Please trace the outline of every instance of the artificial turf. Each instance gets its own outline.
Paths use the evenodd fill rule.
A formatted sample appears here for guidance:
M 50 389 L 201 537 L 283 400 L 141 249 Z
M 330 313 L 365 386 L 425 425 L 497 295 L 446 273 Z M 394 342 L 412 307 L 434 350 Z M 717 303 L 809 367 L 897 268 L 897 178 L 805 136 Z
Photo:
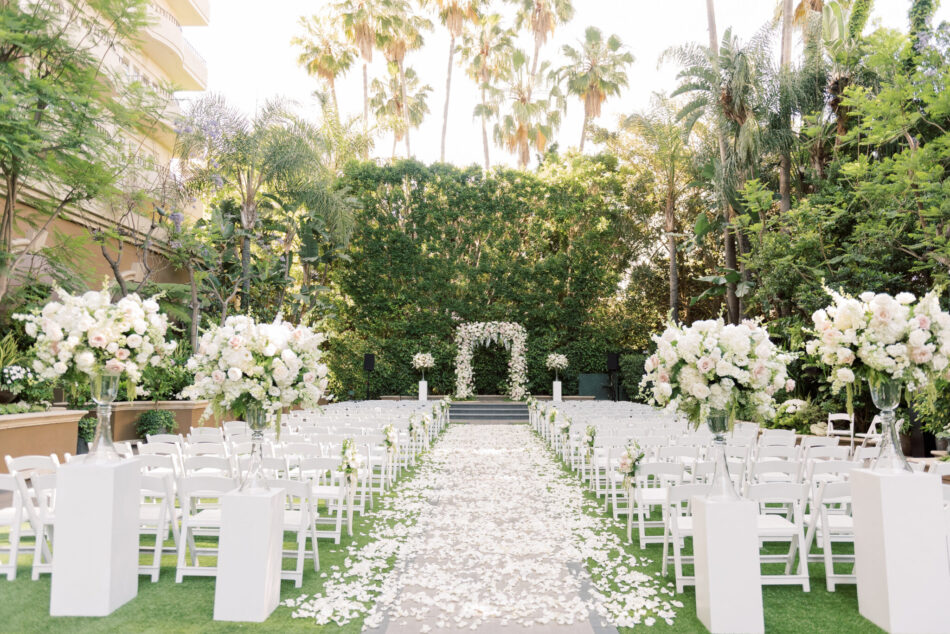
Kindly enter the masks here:
M 278 632 L 295 631 L 355 633 L 362 629 L 362 621 L 355 620 L 343 626 L 331 625 L 317 626 L 311 619 L 292 619 L 292 608 L 279 606 L 266 622 L 259 624 L 239 624 L 212 621 L 215 580 L 211 577 L 188 577 L 180 584 L 175 583 L 175 555 L 163 556 L 160 580 L 154 584 L 145 576 L 140 577 L 138 596 L 108 617 L 99 618 L 49 617 L 50 575 L 42 575 L 37 582 L 30 579 L 32 539 L 21 540 L 18 576 L 13 582 L 0 577 L 0 632 L 71 632 L 224 632 L 241 631 Z M 766 631 L 778 633 L 865 633 L 882 631 L 858 614 L 856 585 L 839 585 L 833 594 L 826 591 L 822 564 L 811 564 L 811 591 L 805 594 L 799 586 L 764 586 L 763 596 Z M 373 517 L 356 517 L 353 538 L 344 534 L 339 546 L 322 540 L 319 546 L 321 572 L 314 572 L 310 560 L 306 562 L 303 584 L 298 590 L 290 580 L 281 582 L 281 600 L 305 594 L 320 594 L 324 579 L 321 574 L 343 564 L 349 546 L 367 543 Z M 702 632 L 706 630 L 696 618 L 695 591 L 688 586 L 684 593 L 673 597 L 683 603 L 672 626 L 658 619 L 648 630 L 658 632 Z M 625 555 L 649 557 L 653 563 L 640 571 L 660 574 L 662 545 L 651 544 L 641 551 L 634 535 L 634 542 L 625 546 Z M 602 514 L 602 502 L 588 492 L 587 513 Z M 625 539 L 625 525 L 609 519 L 607 528 Z M 292 536 L 287 534 L 287 548 L 293 547 Z M 6 535 L 0 533 L 0 542 L 6 542 Z M 783 552 L 780 545 L 770 552 Z M 511 625 L 510 630 L 516 633 L 519 628 Z M 633 629 L 620 628 L 622 634 Z M 151 555 L 143 555 L 144 562 Z

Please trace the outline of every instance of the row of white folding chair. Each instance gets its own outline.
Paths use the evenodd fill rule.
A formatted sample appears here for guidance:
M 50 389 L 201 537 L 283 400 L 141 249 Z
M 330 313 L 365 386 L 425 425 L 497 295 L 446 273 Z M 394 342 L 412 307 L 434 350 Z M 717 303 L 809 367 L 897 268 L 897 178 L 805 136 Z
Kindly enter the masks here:
M 751 484 L 745 491 L 746 498 L 758 503 L 757 532 L 760 543 L 789 542 L 789 552 L 784 555 L 760 554 L 760 561 L 764 563 L 785 562 L 784 574 L 761 574 L 762 585 L 801 585 L 805 593 L 810 590 L 808 571 L 808 543 L 805 537 L 804 509 L 807 498 L 806 486 L 800 484 L 786 483 Z M 693 563 L 693 558 L 681 554 L 685 538 L 693 538 L 693 519 L 691 513 L 691 501 L 693 497 L 705 494 L 705 485 L 680 485 L 674 484 L 666 488 L 666 498 L 663 503 L 664 531 L 662 539 L 663 546 L 662 573 L 667 575 L 669 562 L 673 563 L 676 588 L 677 593 L 683 592 L 685 585 L 695 585 L 695 577 L 683 575 L 683 565 Z M 787 516 L 769 512 L 774 504 L 791 509 Z
M 49 540 L 52 529 L 53 516 L 51 506 L 51 497 L 55 492 L 55 474 L 60 464 L 58 458 L 54 453 L 47 456 L 27 456 L 13 457 L 6 454 L 5 461 L 9 474 L 13 476 L 17 491 L 20 495 L 14 497 L 21 507 L 21 519 L 27 519 L 28 527 L 20 531 L 17 537 L 35 536 L 33 562 L 31 576 L 33 580 L 38 579 L 41 573 L 51 572 L 51 552 Z

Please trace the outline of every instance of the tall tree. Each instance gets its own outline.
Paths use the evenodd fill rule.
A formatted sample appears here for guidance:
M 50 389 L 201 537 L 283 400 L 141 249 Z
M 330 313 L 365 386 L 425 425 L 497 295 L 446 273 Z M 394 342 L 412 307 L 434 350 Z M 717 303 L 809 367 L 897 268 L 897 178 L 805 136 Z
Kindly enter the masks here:
M 362 66 L 363 84 L 363 129 L 364 135 L 368 135 L 369 127 L 369 93 L 368 64 L 372 62 L 374 49 L 377 43 L 377 33 L 379 26 L 379 20 L 386 8 L 386 0 L 341 0 L 333 6 L 332 10 L 341 18 L 344 32 L 348 40 L 358 48 L 363 62 Z M 368 149 L 364 157 L 368 159 Z
M 504 104 L 507 108 L 507 112 L 494 127 L 494 139 L 518 156 L 520 168 L 526 168 L 530 160 L 530 151 L 533 146 L 539 153 L 545 150 L 555 130 L 559 127 L 564 106 L 564 98 L 556 84 L 550 81 L 548 61 L 534 66 L 537 72 L 533 75 L 528 72 L 528 58 L 519 48 L 511 55 L 511 73 L 507 80 L 504 95 Z M 536 88 L 546 89 L 547 93 L 542 97 L 534 95 Z M 535 76 L 543 81 L 535 83 Z
M 311 76 L 317 76 L 325 81 L 330 92 L 334 109 L 339 111 L 336 90 L 336 79 L 350 70 L 355 60 L 356 51 L 352 44 L 342 37 L 342 22 L 338 16 L 311 16 L 300 18 L 299 22 L 304 31 L 303 35 L 295 36 L 290 43 L 302 50 L 298 57 L 298 64 L 304 67 Z
M 488 121 L 498 115 L 498 89 L 495 85 L 508 74 L 508 65 L 513 49 L 513 37 L 511 31 L 503 26 L 500 14 L 490 14 L 480 18 L 470 31 L 465 32 L 460 55 L 468 62 L 467 73 L 478 84 L 480 92 L 480 102 L 473 112 L 480 118 L 481 124 L 485 171 L 490 169 Z
M 648 166 L 653 176 L 653 195 L 663 209 L 665 238 L 669 264 L 669 309 L 673 319 L 678 321 L 680 313 L 680 283 L 677 257 L 678 211 L 684 195 L 692 186 L 694 179 L 689 168 L 694 156 L 684 129 L 678 117 L 678 105 L 662 94 L 656 94 L 651 101 L 651 109 L 642 113 L 636 113 L 621 119 L 617 134 L 605 135 L 608 145 L 620 156 L 635 165 Z
M 423 0 L 423 4 L 435 4 L 441 23 L 449 30 L 450 40 L 446 80 L 446 93 L 443 111 L 443 123 L 440 150 L 440 161 L 444 163 L 451 89 L 451 83 L 454 60 L 456 41 L 463 33 L 466 22 L 478 23 L 479 17 L 478 11 L 484 0 Z
M 780 74 L 780 87 L 786 85 L 790 79 L 791 69 L 793 17 L 793 0 L 783 0 L 783 6 L 781 39 Z M 783 214 L 791 209 L 791 148 L 786 146 L 780 149 L 779 191 L 780 195 L 780 210 Z M 791 112 L 787 97 L 787 90 L 780 89 L 781 96 L 779 106 L 782 125 L 791 129 Z
M 175 152 L 181 160 L 182 170 L 189 185 L 194 191 L 211 195 L 233 195 L 239 202 L 241 231 L 242 307 L 247 309 L 250 301 L 251 251 L 253 240 L 259 228 L 259 205 L 268 188 L 304 190 L 307 182 L 322 175 L 319 147 L 314 141 L 310 126 L 290 112 L 280 102 L 269 102 L 250 120 L 230 105 L 220 95 L 210 95 L 194 102 L 186 114 Z
M 516 20 L 516 27 L 520 30 L 527 30 L 532 36 L 535 44 L 531 72 L 531 77 L 536 79 L 537 75 L 541 47 L 554 32 L 557 26 L 570 21 L 573 17 L 574 11 L 571 0 L 509 0 L 518 5 Z
M 409 127 L 419 127 L 429 111 L 427 99 L 432 89 L 430 85 L 420 85 L 419 79 L 415 71 L 410 67 L 401 72 L 394 62 L 387 65 L 388 78 L 385 82 L 375 78 L 371 85 L 371 94 L 370 103 L 374 110 L 375 115 L 382 125 L 393 133 L 393 157 L 395 157 L 396 145 L 409 133 Z
M 385 12 L 381 15 L 379 31 L 377 37 L 380 46 L 389 62 L 396 65 L 399 75 L 399 87 L 405 92 L 407 84 L 404 68 L 405 57 L 408 52 L 422 47 L 424 42 L 422 32 L 432 28 L 431 22 L 424 17 L 414 14 L 412 7 L 407 0 L 389 0 Z M 406 150 L 407 158 L 411 157 L 410 134 L 411 127 L 408 108 L 403 108 Z M 408 103 L 407 95 L 403 92 L 400 99 L 401 103 Z
M 628 82 L 626 68 L 635 61 L 633 55 L 624 49 L 620 38 L 616 35 L 612 35 L 605 41 L 601 30 L 590 25 L 585 31 L 585 38 L 579 42 L 578 48 L 568 45 L 563 46 L 563 51 L 568 63 L 558 71 L 558 75 L 566 80 L 567 92 L 580 98 L 584 105 L 584 116 L 579 149 L 583 151 L 590 121 L 600 116 L 602 104 L 608 97 L 618 95 Z
M 167 99 L 145 88 L 141 82 L 128 80 L 105 63 L 117 47 L 134 47 L 139 32 L 147 23 L 147 2 L 141 0 L 38 0 L 29 3 L 6 1 L 0 3 L 0 166 L 4 194 L 0 219 L 0 299 L 7 294 L 20 266 L 37 248 L 38 237 L 52 234 L 55 221 L 83 204 L 115 194 L 117 181 L 130 168 L 129 143 L 145 137 L 155 127 Z M 25 234 L 31 229 L 33 235 L 25 249 L 13 253 L 14 232 Z M 88 11 L 98 14 L 102 19 L 89 20 Z M 31 190 L 42 195 L 28 195 Z

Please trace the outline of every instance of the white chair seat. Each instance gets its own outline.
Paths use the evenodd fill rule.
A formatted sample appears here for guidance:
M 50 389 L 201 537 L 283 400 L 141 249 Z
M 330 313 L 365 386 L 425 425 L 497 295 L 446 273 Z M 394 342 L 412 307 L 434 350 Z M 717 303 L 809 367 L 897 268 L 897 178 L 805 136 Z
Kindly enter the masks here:
M 638 495 L 644 503 L 649 503 L 662 504 L 667 498 L 667 487 L 646 487 L 639 489 Z
M 771 514 L 758 516 L 757 526 L 759 536 L 781 536 L 794 535 L 797 529 L 794 523 L 779 515 Z

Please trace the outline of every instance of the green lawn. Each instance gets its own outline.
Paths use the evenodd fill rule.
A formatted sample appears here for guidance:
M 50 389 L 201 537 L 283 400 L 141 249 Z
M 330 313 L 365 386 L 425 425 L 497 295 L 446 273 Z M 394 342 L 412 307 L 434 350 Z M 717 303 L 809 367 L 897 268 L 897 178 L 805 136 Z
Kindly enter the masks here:
M 30 580 L 31 540 L 23 544 L 17 578 L 13 583 L 0 578 L 0 631 L 7 632 L 223 632 L 252 630 L 261 632 L 299 630 L 322 632 L 360 632 L 362 621 L 354 621 L 345 626 L 316 626 L 310 619 L 292 619 L 292 608 L 280 606 L 266 623 L 260 624 L 217 623 L 213 621 L 214 578 L 189 577 L 181 584 L 175 584 L 175 556 L 165 555 L 160 580 L 153 585 L 146 576 L 139 579 L 139 596 L 106 618 L 52 618 L 48 616 L 50 576 L 45 574 L 36 582 Z M 811 591 L 805 594 L 799 586 L 768 586 L 763 589 L 766 631 L 771 632 L 805 633 L 809 632 L 864 633 L 880 631 L 859 615 L 855 585 L 840 585 L 835 593 L 826 592 L 822 565 L 814 563 L 811 567 Z M 340 545 L 320 542 L 321 571 L 330 571 L 333 566 L 342 566 L 348 546 L 366 544 L 373 519 L 357 518 L 352 539 L 344 535 Z M 672 627 L 658 620 L 651 629 L 660 632 L 700 632 L 704 630 L 695 615 L 695 594 L 690 586 L 684 593 L 673 598 L 683 603 Z M 290 581 L 282 582 L 281 600 L 320 592 L 324 580 L 308 560 L 305 570 L 303 587 L 297 590 Z M 644 551 L 637 546 L 635 542 L 625 547 L 626 555 L 650 557 L 654 562 L 643 572 L 660 573 L 661 545 L 649 545 Z M 602 513 L 602 503 L 588 492 L 587 513 Z M 609 529 L 624 538 L 626 526 L 609 520 Z

